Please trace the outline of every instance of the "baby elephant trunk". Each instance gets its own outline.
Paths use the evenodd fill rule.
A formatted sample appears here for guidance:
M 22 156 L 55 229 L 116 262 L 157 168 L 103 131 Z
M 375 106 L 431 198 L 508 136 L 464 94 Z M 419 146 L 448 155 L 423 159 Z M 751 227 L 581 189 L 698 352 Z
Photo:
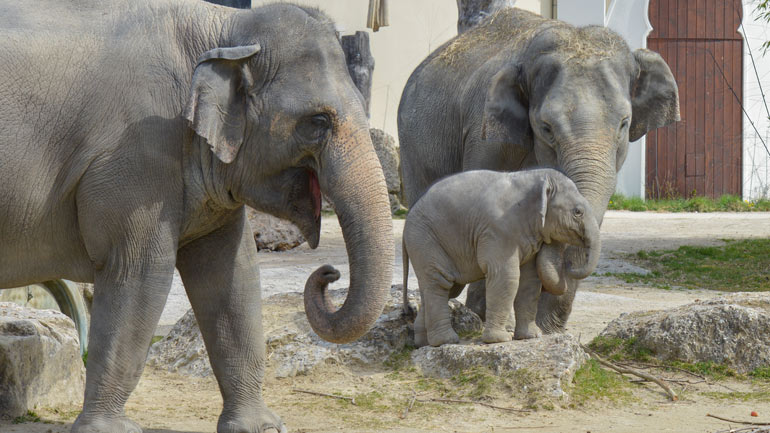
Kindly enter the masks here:
M 598 263 L 601 250 L 601 244 L 599 227 L 595 219 L 587 215 L 585 219 L 584 236 L 583 234 L 584 243 L 582 247 L 560 244 L 561 247 L 554 247 L 554 244 L 545 246 L 538 254 L 536 264 L 538 275 L 543 285 L 543 290 L 555 295 L 562 295 L 566 291 L 568 277 L 572 279 L 583 279 L 589 276 L 595 269 Z
M 585 248 L 568 248 L 565 252 L 565 263 L 567 275 L 574 279 L 583 279 L 589 276 L 595 269 L 598 264 L 601 250 L 601 246 L 600 231 L 597 223 L 594 218 L 587 218 L 584 238 L 585 242 Z

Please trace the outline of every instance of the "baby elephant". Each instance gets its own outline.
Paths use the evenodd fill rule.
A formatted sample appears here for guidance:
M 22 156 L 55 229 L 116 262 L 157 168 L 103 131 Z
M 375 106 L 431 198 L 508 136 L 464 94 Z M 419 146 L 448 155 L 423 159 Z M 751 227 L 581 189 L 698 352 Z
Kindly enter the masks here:
M 553 240 L 586 248 L 587 256 L 580 267 L 567 261 L 563 264 L 569 276 L 579 279 L 587 277 L 596 267 L 601 249 L 599 227 L 588 203 L 568 177 L 550 168 L 519 172 L 467 171 L 445 178 L 432 185 L 410 210 L 403 231 L 404 289 L 404 309 L 408 311 L 407 282 L 410 256 L 417 276 L 421 295 L 421 305 L 414 324 L 415 342 L 418 347 L 428 344 L 434 346 L 459 342 L 458 336 L 452 328 L 448 299 L 459 295 L 466 284 L 486 278 L 486 321 L 483 337 L 484 343 L 510 342 L 511 336 L 505 327 L 515 297 L 514 311 L 516 320 L 514 337 L 518 339 L 537 337 L 535 318 L 540 289 L 535 293 L 517 294 L 520 265 L 534 259 L 542 245 Z M 542 279 L 552 272 L 550 261 L 537 262 L 538 274 Z

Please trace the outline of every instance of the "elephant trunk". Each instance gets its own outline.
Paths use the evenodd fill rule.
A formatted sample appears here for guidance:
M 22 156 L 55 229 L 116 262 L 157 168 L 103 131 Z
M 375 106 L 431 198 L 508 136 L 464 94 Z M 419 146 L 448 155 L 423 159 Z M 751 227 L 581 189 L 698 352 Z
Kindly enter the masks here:
M 601 248 L 601 240 L 599 227 L 595 218 L 591 216 L 585 219 L 584 232 L 585 247 L 568 249 L 565 253 L 565 262 L 566 272 L 569 277 L 575 279 L 583 279 L 589 276 L 595 269 L 599 260 Z M 585 254 L 583 257 L 572 258 L 572 251 Z M 576 263 L 583 263 L 582 266 Z
M 596 235 L 590 238 L 588 252 L 584 248 L 569 246 L 556 242 L 543 246 L 537 256 L 537 268 L 544 290 L 539 301 L 537 317 L 537 324 L 546 333 L 562 332 L 570 315 L 580 276 L 591 274 L 598 263 L 601 250 L 599 231 L 607 205 L 616 185 L 616 154 L 609 150 L 614 148 L 601 140 L 581 140 L 581 145 L 563 146 L 567 149 L 583 149 L 573 155 L 567 151 L 560 155 L 559 163 L 566 173 L 575 183 L 578 189 L 589 203 L 596 223 Z M 585 149 L 588 142 L 595 142 L 589 148 L 606 150 L 593 152 Z
M 305 310 L 311 327 L 322 338 L 333 343 L 345 343 L 357 339 L 368 331 L 382 312 L 391 282 L 394 257 L 394 244 L 389 201 L 384 175 L 367 130 L 361 126 L 367 123 L 347 120 L 335 125 L 335 137 L 343 137 L 328 144 L 321 154 L 319 180 L 321 189 L 331 201 L 339 219 L 349 259 L 350 285 L 347 297 L 343 305 L 335 312 L 326 290 L 327 284 L 339 278 L 339 273 L 328 265 L 320 268 L 311 275 L 305 286 Z

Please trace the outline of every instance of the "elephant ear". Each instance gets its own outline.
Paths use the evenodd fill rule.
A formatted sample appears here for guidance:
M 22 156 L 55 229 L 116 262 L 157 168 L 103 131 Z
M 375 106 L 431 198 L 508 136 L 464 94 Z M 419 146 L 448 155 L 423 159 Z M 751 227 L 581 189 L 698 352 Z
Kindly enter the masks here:
M 251 85 L 251 77 L 247 67 L 248 60 L 260 51 L 260 46 L 257 44 L 245 46 L 216 48 L 206 52 L 199 57 L 193 76 L 188 102 L 184 114 L 197 134 L 206 140 L 212 150 L 221 161 L 228 163 L 233 161 L 244 139 L 245 133 L 248 90 Z
M 530 152 L 532 148 L 532 133 L 529 121 L 529 110 L 527 98 L 522 87 L 523 72 L 520 64 L 510 64 L 498 72 L 492 79 L 492 83 L 489 89 L 484 110 L 482 132 L 481 136 L 483 140 L 496 143 L 504 143 L 520 147 Z
M 539 202 L 539 211 L 538 215 L 540 220 L 540 229 L 544 239 L 543 238 L 544 243 L 549 244 L 551 241 L 550 234 L 545 232 L 546 215 L 547 215 L 549 200 L 552 194 L 554 187 L 549 176 L 544 176 L 540 193 Z
M 639 74 L 632 86 L 631 100 L 632 104 L 632 121 L 629 132 L 629 141 L 636 141 L 649 131 L 672 123 L 680 120 L 678 88 L 675 79 L 668 66 L 659 54 L 646 49 L 639 49 L 634 52 L 634 56 L 639 68 Z

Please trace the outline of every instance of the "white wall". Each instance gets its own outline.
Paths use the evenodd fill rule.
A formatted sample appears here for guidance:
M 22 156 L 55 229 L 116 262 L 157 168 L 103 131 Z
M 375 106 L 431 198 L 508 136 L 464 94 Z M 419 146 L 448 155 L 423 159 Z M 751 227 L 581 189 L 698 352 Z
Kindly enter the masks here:
M 396 114 L 402 91 L 408 78 L 414 70 L 427 55 L 456 34 L 457 12 L 456 0 L 389 0 L 390 26 L 381 28 L 377 33 L 365 28 L 369 1 L 363 0 L 296 0 L 300 4 L 318 7 L 330 15 L 345 34 L 352 34 L 356 31 L 368 31 L 370 35 L 370 44 L 375 63 L 373 78 L 370 123 L 372 127 L 383 129 L 397 139 Z M 550 0 L 542 0 L 547 3 L 541 6 L 541 0 L 517 0 L 516 6 L 538 13 L 543 9 L 550 12 Z M 252 0 L 253 7 L 276 0 Z
M 743 29 L 738 29 L 745 37 L 744 45 L 743 102 L 745 110 L 743 121 L 743 198 L 747 200 L 754 200 L 761 197 L 770 198 L 770 157 L 759 137 L 770 147 L 770 116 L 763 101 L 760 84 L 766 95 L 770 98 L 770 52 L 766 55 L 762 54 L 761 46 L 763 42 L 770 40 L 770 23 L 755 20 L 758 16 L 755 7 L 757 0 L 743 0 Z M 757 78 L 750 54 L 753 54 L 760 82 Z M 756 129 L 751 124 L 752 120 Z
M 596 25 L 606 26 L 623 36 L 632 50 L 646 47 L 646 37 L 651 29 L 648 19 L 648 6 L 649 0 L 616 0 L 611 3 L 605 0 L 558 0 L 557 18 L 577 26 Z M 626 160 L 618 174 L 616 191 L 626 196 L 633 197 L 645 197 L 645 137 L 630 143 Z

